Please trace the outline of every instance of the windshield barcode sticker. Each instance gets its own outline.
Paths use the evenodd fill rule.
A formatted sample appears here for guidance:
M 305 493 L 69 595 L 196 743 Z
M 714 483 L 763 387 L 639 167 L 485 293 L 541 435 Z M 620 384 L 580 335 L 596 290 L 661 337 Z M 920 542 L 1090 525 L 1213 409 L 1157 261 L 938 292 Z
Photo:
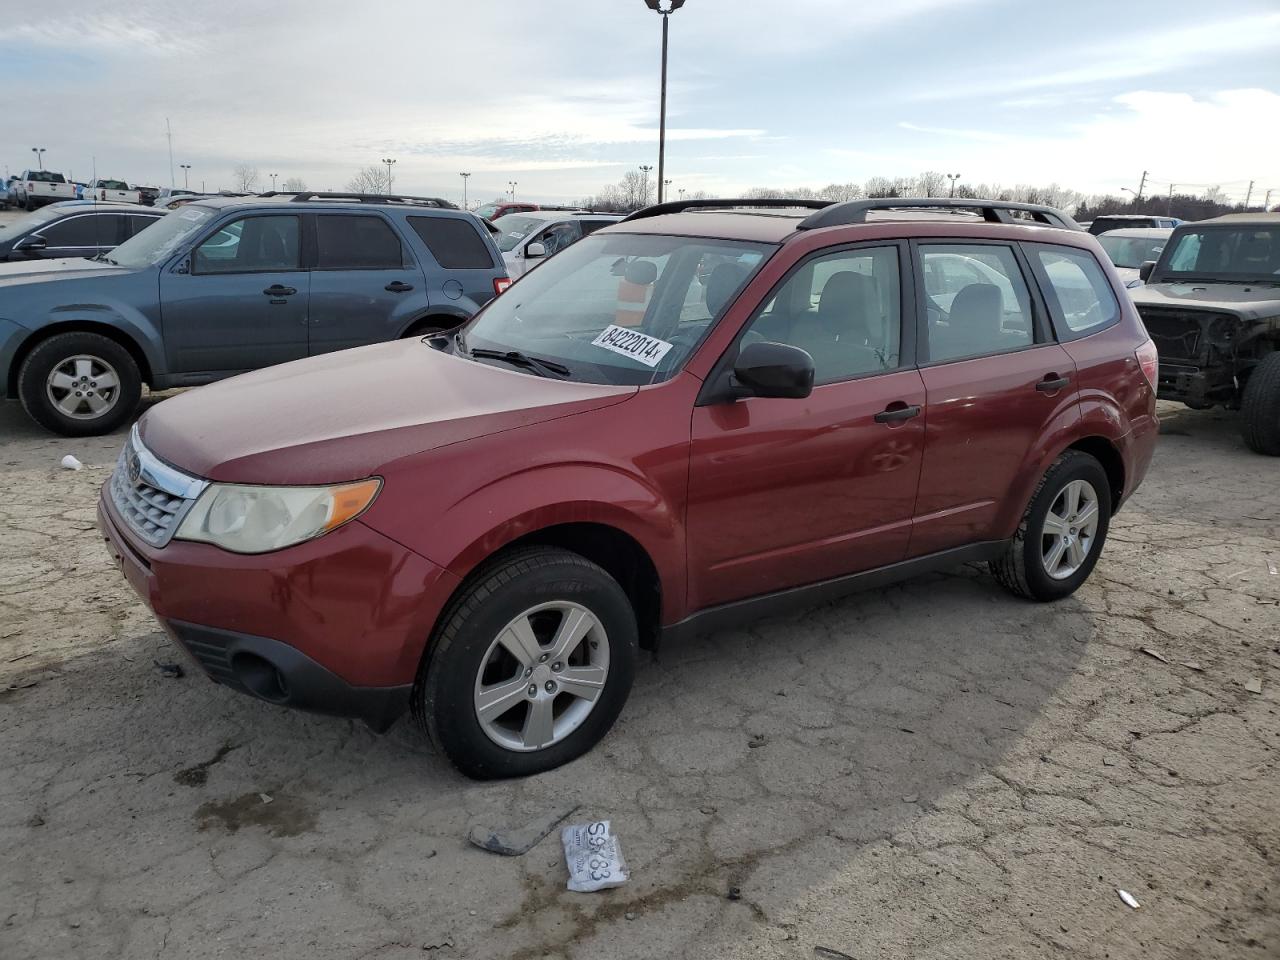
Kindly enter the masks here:
M 592 344 L 622 355 L 654 368 L 672 347 L 672 343 L 614 324 L 607 327 L 593 340 Z

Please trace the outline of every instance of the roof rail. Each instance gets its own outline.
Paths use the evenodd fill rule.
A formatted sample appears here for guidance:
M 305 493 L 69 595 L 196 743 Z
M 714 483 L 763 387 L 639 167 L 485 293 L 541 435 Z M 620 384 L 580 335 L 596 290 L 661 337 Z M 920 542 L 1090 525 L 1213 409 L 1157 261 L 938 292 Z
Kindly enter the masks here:
M 822 210 L 834 204 L 832 200 L 772 198 L 735 198 L 731 199 L 696 199 L 672 201 L 646 207 L 629 214 L 623 222 L 681 212 L 691 209 L 771 208 L 803 208 Z
M 1083 229 L 1069 216 L 1056 208 L 1043 205 L 1006 201 L 960 198 L 873 198 L 832 204 L 808 217 L 798 225 L 798 229 L 815 229 L 824 227 L 865 223 L 869 212 L 879 210 L 910 209 L 957 209 L 978 211 L 987 222 L 1013 224 L 1025 223 L 1027 218 L 1013 216 L 1009 211 L 1021 211 L 1031 214 L 1030 219 L 1038 223 L 1075 230 Z
M 366 194 L 350 192 L 282 191 L 268 191 L 257 195 L 261 197 L 292 196 L 291 202 L 304 202 L 317 199 L 326 200 L 340 200 L 367 203 L 399 203 L 437 207 L 447 209 L 457 209 L 456 205 L 442 198 L 422 197 L 407 195 L 375 194 Z

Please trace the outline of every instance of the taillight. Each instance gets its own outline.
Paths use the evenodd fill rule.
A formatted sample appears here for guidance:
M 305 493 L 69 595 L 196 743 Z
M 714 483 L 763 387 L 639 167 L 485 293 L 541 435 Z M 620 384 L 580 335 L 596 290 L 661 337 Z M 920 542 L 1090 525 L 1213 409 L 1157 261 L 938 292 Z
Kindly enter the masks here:
M 509 277 L 501 277 L 493 280 L 494 295 L 496 296 L 501 294 L 511 285 L 512 281 Z
M 1144 375 L 1151 388 L 1155 391 L 1157 383 L 1158 359 L 1158 351 L 1152 340 L 1148 339 L 1136 349 L 1135 354 Z

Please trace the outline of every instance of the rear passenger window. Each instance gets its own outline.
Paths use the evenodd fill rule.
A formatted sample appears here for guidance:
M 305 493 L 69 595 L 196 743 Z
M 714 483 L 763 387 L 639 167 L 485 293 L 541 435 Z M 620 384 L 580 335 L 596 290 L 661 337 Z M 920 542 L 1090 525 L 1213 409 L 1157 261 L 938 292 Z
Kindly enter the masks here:
M 807 262 L 789 278 L 748 325 L 742 344 L 761 340 L 789 344 L 808 351 L 814 362 L 817 385 L 898 368 L 901 316 L 898 250 L 895 246 L 842 251 Z
M 1012 249 L 1001 245 L 938 244 L 919 246 L 926 295 L 927 325 L 927 358 L 935 362 L 1000 353 L 1029 346 L 1034 343 L 1032 312 L 1028 289 Z
M 409 223 L 427 247 L 438 264 L 444 269 L 491 269 L 494 264 L 488 248 L 479 234 L 480 225 L 462 217 L 432 217 L 410 216 Z
M 118 220 L 115 215 L 84 215 L 70 218 L 40 229 L 36 234 L 45 238 L 49 247 L 57 248 L 61 247 L 74 248 L 83 247 L 114 246 L 118 241 Z
M 316 217 L 318 268 L 322 270 L 363 269 L 400 269 L 403 265 L 403 254 L 399 238 L 388 224 L 380 216 L 323 214 Z
M 1045 293 L 1060 338 L 1067 339 L 1099 330 L 1117 321 L 1120 315 L 1120 307 L 1107 277 L 1093 255 L 1088 252 L 1071 248 L 1036 245 L 1035 256 L 1047 282 Z

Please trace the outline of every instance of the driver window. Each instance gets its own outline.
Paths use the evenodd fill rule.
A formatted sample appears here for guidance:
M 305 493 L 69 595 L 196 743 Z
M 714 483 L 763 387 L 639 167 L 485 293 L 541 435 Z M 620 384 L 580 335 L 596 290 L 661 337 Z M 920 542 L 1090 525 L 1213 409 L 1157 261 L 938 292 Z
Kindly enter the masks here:
M 195 249 L 193 259 L 193 273 L 200 274 L 254 272 L 269 272 L 299 269 L 299 220 L 298 216 L 281 216 L 273 215 L 242 218 L 224 227 Z
M 810 261 L 794 273 L 748 324 L 742 344 L 760 340 L 789 344 L 808 351 L 815 363 L 815 383 L 820 385 L 898 368 L 901 318 L 898 248 L 884 247 L 843 251 Z

